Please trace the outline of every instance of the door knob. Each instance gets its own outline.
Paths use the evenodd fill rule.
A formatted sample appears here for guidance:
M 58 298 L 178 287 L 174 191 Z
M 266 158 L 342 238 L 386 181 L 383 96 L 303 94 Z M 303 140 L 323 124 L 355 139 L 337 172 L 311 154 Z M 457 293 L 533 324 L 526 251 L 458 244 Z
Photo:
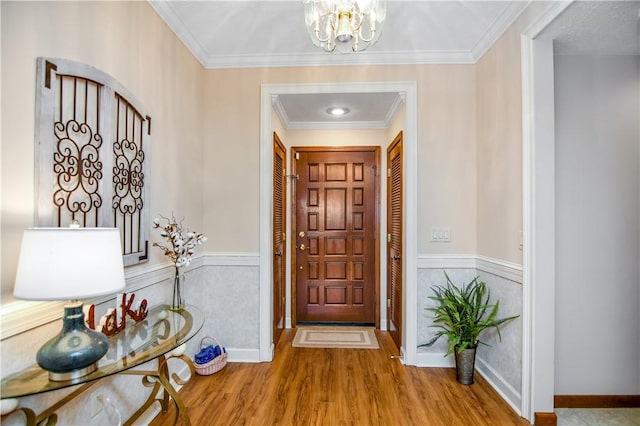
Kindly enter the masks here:
M 278 257 L 281 257 L 282 256 L 282 252 L 278 252 L 280 251 L 274 253 L 274 255 Z
M 305 246 L 304 244 L 301 244 L 299 247 L 300 250 L 303 251 L 304 251 L 306 247 Z
M 400 260 L 401 256 L 400 258 L 400 255 L 393 255 L 392 258 L 394 260 Z
M 300 231 L 298 235 L 299 235 L 300 238 L 303 238 L 305 236 L 305 232 L 304 231 Z

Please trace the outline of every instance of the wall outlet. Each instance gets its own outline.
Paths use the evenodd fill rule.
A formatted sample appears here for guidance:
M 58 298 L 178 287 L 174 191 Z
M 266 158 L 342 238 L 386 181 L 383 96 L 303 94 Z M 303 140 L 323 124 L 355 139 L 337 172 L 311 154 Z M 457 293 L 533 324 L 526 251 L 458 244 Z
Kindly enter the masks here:
M 450 228 L 446 227 L 432 227 L 431 230 L 431 242 L 451 242 L 451 233 Z

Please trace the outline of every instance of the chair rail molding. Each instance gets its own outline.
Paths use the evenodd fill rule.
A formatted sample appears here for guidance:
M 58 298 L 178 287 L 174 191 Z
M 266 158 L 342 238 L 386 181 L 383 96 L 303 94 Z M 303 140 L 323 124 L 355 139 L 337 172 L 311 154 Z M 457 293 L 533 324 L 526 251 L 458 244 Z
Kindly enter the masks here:
M 476 256 L 476 269 L 485 272 L 490 273 L 515 282 L 522 285 L 523 279 L 523 268 L 521 264 L 514 263 L 483 256 Z
M 37 302 L 17 300 L 13 300 L 0 305 L 0 322 L 3 326 L 0 330 L 0 341 L 13 336 L 38 327 L 61 318 L 65 302 Z M 172 279 L 174 272 L 174 266 L 167 262 L 157 265 L 132 267 L 125 270 L 126 292 L 133 292 Z M 201 267 L 208 266 L 238 266 L 259 267 L 259 256 L 255 253 L 221 253 L 208 252 L 195 255 L 187 272 L 194 271 Z M 98 304 L 106 302 L 115 296 L 111 295 L 93 299 L 87 304 Z M 256 359 L 255 354 L 240 356 L 240 359 Z

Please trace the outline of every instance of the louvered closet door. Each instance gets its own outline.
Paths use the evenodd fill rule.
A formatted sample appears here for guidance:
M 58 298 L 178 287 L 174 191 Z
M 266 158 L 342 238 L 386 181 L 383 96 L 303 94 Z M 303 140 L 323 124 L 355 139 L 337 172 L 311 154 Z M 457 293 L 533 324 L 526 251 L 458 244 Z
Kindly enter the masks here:
M 274 345 L 278 341 L 282 332 L 285 327 L 286 304 L 285 293 L 285 261 L 286 257 L 285 248 L 286 210 L 286 179 L 285 175 L 286 161 L 286 151 L 284 146 L 274 131 L 273 156 L 273 301 L 274 305 L 273 326 L 273 331 Z
M 388 148 L 387 153 L 388 176 L 387 195 L 387 230 L 388 234 L 387 243 L 387 297 L 387 327 L 394 341 L 399 349 L 402 343 L 402 284 L 403 262 L 402 255 L 403 239 L 403 180 L 402 157 L 402 133 L 401 131 Z

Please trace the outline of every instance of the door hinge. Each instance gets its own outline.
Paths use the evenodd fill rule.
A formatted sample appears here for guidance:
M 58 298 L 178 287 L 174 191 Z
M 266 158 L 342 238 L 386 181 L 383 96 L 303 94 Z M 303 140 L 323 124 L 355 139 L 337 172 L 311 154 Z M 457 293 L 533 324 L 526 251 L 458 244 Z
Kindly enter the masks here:
M 283 242 L 286 241 L 286 234 L 284 231 L 282 234 L 282 240 Z
M 390 178 L 391 176 L 391 168 L 388 168 L 387 171 L 387 177 Z
M 387 308 L 391 308 L 391 300 L 389 297 L 387 300 Z
M 300 158 L 300 154 L 301 153 L 297 152 L 295 154 L 295 160 L 299 160 Z
M 392 242 L 392 235 L 393 234 L 389 233 L 387 235 L 387 242 L 390 243 Z

